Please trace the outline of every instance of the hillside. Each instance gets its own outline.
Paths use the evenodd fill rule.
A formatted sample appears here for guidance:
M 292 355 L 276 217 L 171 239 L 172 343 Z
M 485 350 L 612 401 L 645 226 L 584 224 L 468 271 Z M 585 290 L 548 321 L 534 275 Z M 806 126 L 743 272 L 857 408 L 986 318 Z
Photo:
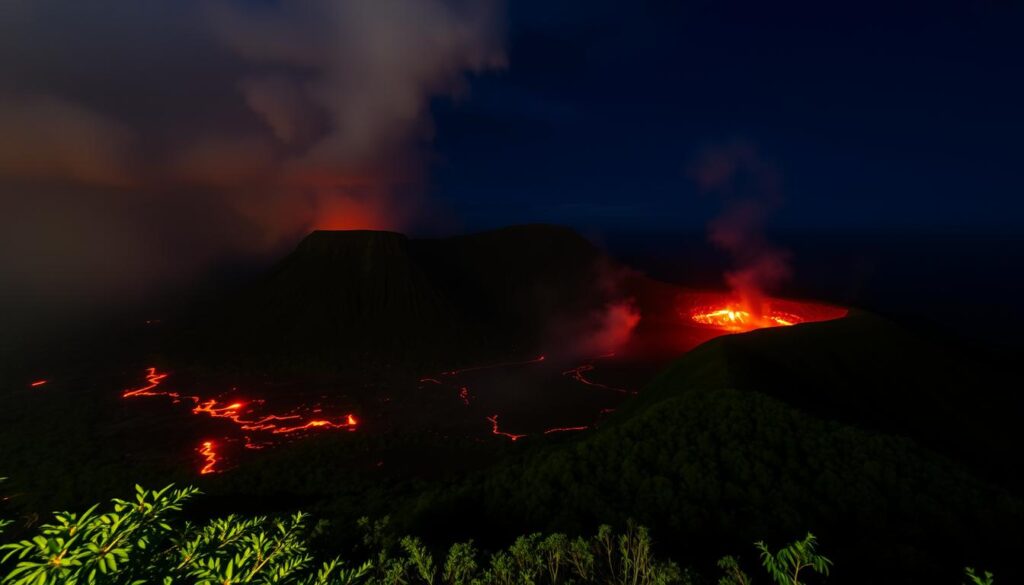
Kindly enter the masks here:
M 502 536 L 526 529 L 584 531 L 601 521 L 625 522 L 629 517 L 650 526 L 675 549 L 695 551 L 708 560 L 760 537 L 782 541 L 809 529 L 832 544 L 838 568 L 833 583 L 929 582 L 963 564 L 980 563 L 1007 577 L 1015 575 L 1010 552 L 1024 544 L 1016 528 L 1024 518 L 1021 499 L 970 472 L 988 468 L 955 462 L 943 443 L 929 444 L 943 419 L 898 428 L 887 426 L 917 404 L 918 386 L 899 387 L 910 375 L 897 372 L 882 380 L 890 343 L 899 345 L 907 340 L 895 337 L 859 346 L 866 338 L 849 336 L 894 327 L 865 314 L 853 319 L 718 338 L 679 360 L 603 427 L 586 436 L 559 444 L 539 445 L 513 459 L 419 498 L 417 528 L 455 538 L 479 533 L 481 523 Z M 944 394 L 935 410 L 921 407 L 928 416 L 946 411 L 970 412 L 972 390 Z M 986 443 L 978 428 L 950 431 L 958 439 Z M 923 366 L 907 356 L 926 357 L 906 350 L 900 359 L 912 372 Z M 868 404 L 852 408 L 857 387 Z M 806 397 L 815 379 L 815 399 Z M 919 381 L 925 386 L 939 375 Z M 885 403 L 871 401 L 886 395 Z
M 840 320 L 725 336 L 713 340 L 677 361 L 630 408 L 649 406 L 683 388 L 731 388 L 767 394 L 820 418 L 907 437 L 958 461 L 986 477 L 1018 489 L 1022 487 L 1018 480 L 1024 469 L 1015 447 L 1024 439 L 1024 433 L 1016 422 L 1024 412 L 1024 397 L 1013 391 L 1015 375 L 1002 364 L 972 353 L 940 337 L 924 334 L 869 312 L 857 311 Z
M 191 317 L 185 333 L 172 345 L 172 352 L 211 362 L 250 362 L 301 365 L 305 367 L 378 364 L 414 365 L 457 362 L 509 354 L 527 355 L 539 349 L 552 323 L 584 320 L 588 312 L 618 294 L 609 276 L 611 263 L 595 247 L 570 229 L 533 224 L 445 239 L 410 239 L 398 233 L 366 231 L 317 231 L 308 236 L 264 278 L 228 299 Z

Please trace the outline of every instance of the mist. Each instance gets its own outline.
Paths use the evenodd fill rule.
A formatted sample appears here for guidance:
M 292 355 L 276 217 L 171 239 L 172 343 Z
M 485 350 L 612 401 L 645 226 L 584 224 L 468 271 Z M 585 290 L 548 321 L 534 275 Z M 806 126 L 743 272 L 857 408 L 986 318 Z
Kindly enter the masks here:
M 432 131 L 428 103 L 437 96 L 464 99 L 466 76 L 504 67 L 503 8 L 499 3 L 425 0 L 253 2 L 166 0 L 96 5 L 59 0 L 13 0 L 0 7 L 0 185 L 0 308 L 6 324 L 58 318 L 94 305 L 138 302 L 165 288 L 189 282 L 224 262 L 276 256 L 311 229 L 404 229 L 431 205 L 423 196 Z

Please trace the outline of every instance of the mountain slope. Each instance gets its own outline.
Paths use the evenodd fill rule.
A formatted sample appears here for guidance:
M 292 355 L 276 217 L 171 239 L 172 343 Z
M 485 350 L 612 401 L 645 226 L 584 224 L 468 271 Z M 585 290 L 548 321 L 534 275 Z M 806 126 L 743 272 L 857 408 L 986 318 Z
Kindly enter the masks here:
M 250 361 L 291 364 L 303 367 L 441 363 L 450 364 L 496 356 L 528 355 L 539 350 L 552 323 L 580 320 L 618 294 L 610 284 L 611 262 L 586 240 L 567 228 L 534 224 L 445 239 L 409 239 L 397 233 L 368 231 L 315 231 L 263 279 L 239 295 L 193 318 L 183 342 L 178 342 L 176 352 L 190 352 L 198 360 L 229 362 Z
M 839 321 L 731 336 L 709 342 L 676 362 L 602 428 L 573 440 L 537 446 L 514 459 L 419 498 L 417 530 L 448 526 L 442 536 L 461 539 L 480 531 L 480 523 L 502 535 L 524 530 L 587 530 L 597 523 L 633 519 L 651 526 L 664 542 L 704 560 L 749 547 L 753 539 L 790 540 L 810 530 L 819 535 L 840 568 L 831 583 L 929 582 L 958 571 L 964 564 L 981 564 L 1012 581 L 1019 571 L 1010 552 L 1024 545 L 1017 527 L 1024 518 L 1024 506 L 1014 494 L 971 473 L 976 468 L 938 453 L 944 445 L 926 445 L 934 426 L 909 424 L 902 429 L 886 426 L 887 417 L 870 418 L 870 406 L 836 419 L 829 412 L 851 404 L 856 387 L 881 374 L 890 351 L 906 341 L 895 328 L 870 316 L 856 316 L 849 322 Z M 920 400 L 908 386 L 909 398 L 888 393 L 893 409 L 909 408 Z M 887 331 L 894 337 L 863 347 L 864 335 Z M 943 398 L 951 402 L 970 396 L 970 389 Z M 901 361 L 912 368 L 917 365 L 903 352 Z M 894 374 L 894 385 L 914 375 Z M 819 402 L 804 398 L 812 386 Z M 474 519 L 469 523 L 456 523 L 455 517 Z M 926 412 L 944 412 L 948 403 Z M 884 392 L 899 391 L 883 383 Z
M 986 477 L 1019 489 L 1024 466 L 1017 454 L 1017 446 L 1024 438 L 1018 422 L 1024 414 L 1024 401 L 1015 388 L 1014 374 L 1001 365 L 972 355 L 933 336 L 926 336 L 869 312 L 856 311 L 839 320 L 725 336 L 707 343 L 668 368 L 631 408 L 653 403 L 681 388 L 732 388 L 764 393 L 821 418 L 908 437 L 967 466 Z M 714 365 L 714 377 L 705 374 Z

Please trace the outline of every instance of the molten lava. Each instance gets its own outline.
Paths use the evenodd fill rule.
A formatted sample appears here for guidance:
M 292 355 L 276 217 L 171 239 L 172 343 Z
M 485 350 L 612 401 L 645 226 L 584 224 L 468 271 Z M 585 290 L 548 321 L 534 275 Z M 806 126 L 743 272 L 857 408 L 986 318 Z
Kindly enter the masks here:
M 215 467 L 218 460 L 218 456 L 214 449 L 214 443 L 211 441 L 204 441 L 198 451 L 204 457 L 205 463 L 200 469 L 199 473 L 202 475 L 209 474 L 215 472 Z
M 611 386 L 590 380 L 586 375 L 586 373 L 594 370 L 596 366 L 591 363 L 587 363 L 562 372 L 562 375 L 569 377 L 575 381 L 584 385 L 600 389 L 607 390 L 623 394 L 635 395 L 637 391 Z
M 586 430 L 590 428 L 589 426 L 575 426 L 571 427 L 564 427 L 552 428 L 544 431 L 544 435 L 551 434 L 561 432 L 568 432 L 581 431 Z
M 847 310 L 828 305 L 779 299 L 761 298 L 756 302 L 748 301 L 743 295 L 736 295 L 705 293 L 695 293 L 687 296 L 690 301 L 679 308 L 681 316 L 691 322 L 706 327 L 734 333 L 749 331 L 762 328 L 788 326 L 804 323 L 829 320 L 843 317 L 847 314 Z
M 495 363 L 469 367 L 442 372 L 441 376 L 457 376 L 465 373 L 485 370 L 502 368 L 540 363 L 546 360 L 546 355 L 541 355 L 536 358 L 527 360 Z M 437 380 L 430 378 L 425 378 L 420 381 L 426 381 L 437 382 Z
M 485 418 L 492 424 L 492 434 L 506 437 L 512 441 L 515 441 L 526 436 L 525 434 L 515 434 L 502 431 L 500 429 L 498 421 L 498 415 L 496 414 Z
M 333 418 L 307 416 L 306 412 L 318 414 L 322 409 L 300 407 L 283 414 L 261 412 L 266 401 L 260 400 L 222 402 L 215 398 L 205 399 L 196 395 L 189 395 L 158 389 L 169 374 L 160 372 L 155 368 L 147 368 L 146 384 L 137 388 L 125 390 L 122 394 L 122 398 L 149 397 L 168 397 L 176 404 L 186 400 L 193 404 L 192 414 L 230 421 L 240 430 L 266 434 L 271 436 L 298 433 L 306 431 L 335 430 L 355 431 L 358 426 L 358 419 L 350 413 Z M 207 460 L 200 470 L 201 475 L 213 472 L 216 462 L 220 460 L 212 441 L 205 441 L 199 450 Z M 245 447 L 249 449 L 260 449 L 272 443 L 271 441 L 255 441 L 248 435 L 244 435 Z
M 692 312 L 691 319 L 697 323 L 731 331 L 747 331 L 760 328 L 780 326 L 788 326 L 803 322 L 800 318 L 794 315 L 778 313 L 760 314 L 754 314 L 738 306 L 728 305 L 722 308 L 707 311 L 703 310 Z
M 30 387 L 35 388 L 40 387 L 48 383 L 48 380 L 43 379 L 41 380 L 34 381 L 29 384 Z

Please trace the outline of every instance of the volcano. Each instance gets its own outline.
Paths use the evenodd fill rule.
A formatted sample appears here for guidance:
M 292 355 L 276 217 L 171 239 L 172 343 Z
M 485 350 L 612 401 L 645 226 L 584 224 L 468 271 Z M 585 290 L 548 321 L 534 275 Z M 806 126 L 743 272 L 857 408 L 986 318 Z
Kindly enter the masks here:
M 330 431 L 376 436 L 397 432 L 516 441 L 593 430 L 673 359 L 716 337 L 763 327 L 777 327 L 841 318 L 847 310 L 815 303 L 763 298 L 764 313 L 735 304 L 734 293 L 690 290 L 648 278 L 615 262 L 571 229 L 534 224 L 450 238 L 414 239 L 390 231 L 315 231 L 260 280 L 192 318 L 184 331 L 170 329 L 170 349 L 126 381 L 121 396 L 142 409 L 168 408 L 186 417 L 192 430 L 178 429 L 200 458 L 202 474 L 220 472 L 249 456 L 242 453 Z M 728 313 L 726 320 L 702 321 L 704 314 Z
M 373 363 L 425 365 L 486 359 L 505 355 L 535 353 L 540 347 L 556 321 L 567 326 L 584 320 L 589 313 L 613 300 L 620 293 L 607 283 L 614 263 L 587 241 L 569 229 L 544 225 L 530 225 L 444 239 L 411 239 L 398 233 L 375 231 L 317 231 L 310 234 L 260 282 L 193 318 L 172 352 L 210 361 L 356 367 Z

